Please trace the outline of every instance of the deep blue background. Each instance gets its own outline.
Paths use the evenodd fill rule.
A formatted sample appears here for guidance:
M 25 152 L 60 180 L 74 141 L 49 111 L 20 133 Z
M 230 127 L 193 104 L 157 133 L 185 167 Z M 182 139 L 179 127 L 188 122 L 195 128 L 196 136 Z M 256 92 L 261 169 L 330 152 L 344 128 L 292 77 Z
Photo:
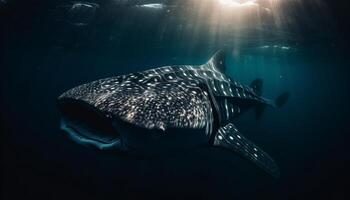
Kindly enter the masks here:
M 348 19 L 345 13 L 346 3 L 333 2 L 328 4 L 332 18 L 332 35 L 324 39 L 305 31 L 304 40 L 297 46 L 298 50 L 287 54 L 281 53 L 260 54 L 249 49 L 239 56 L 228 58 L 228 73 L 234 78 L 246 84 L 257 77 L 265 79 L 264 94 L 268 97 L 274 97 L 287 90 L 292 94 L 286 106 L 279 110 L 267 110 L 260 122 L 255 120 L 253 113 L 247 113 L 236 122 L 241 132 L 269 153 L 281 167 L 281 178 L 273 179 L 237 155 L 218 149 L 198 149 L 166 159 L 137 159 L 118 154 L 99 152 L 82 147 L 70 141 L 59 128 L 59 114 L 56 108 L 56 98 L 64 91 L 79 84 L 101 78 L 147 69 L 156 66 L 175 64 L 199 64 L 205 62 L 216 49 L 224 48 L 229 52 L 233 48 L 229 46 L 206 46 L 205 42 L 194 45 L 189 53 L 186 44 L 177 45 L 176 34 L 162 41 L 156 40 L 154 30 L 143 24 L 130 28 L 117 44 L 103 35 L 115 26 L 109 19 L 108 6 L 100 8 L 107 12 L 100 12 L 96 23 L 82 29 L 52 20 L 52 10 L 60 1 L 41 2 L 37 1 L 9 1 L 1 10 L 1 138 L 2 158 L 1 191 L 2 199 L 64 199 L 77 198 L 98 199 L 153 198 L 234 199 L 328 199 L 345 199 L 345 187 L 346 183 L 345 162 L 349 160 L 349 152 L 345 147 L 345 138 L 349 131 L 349 67 L 346 31 Z M 320 30 L 328 28 L 321 23 L 316 25 Z M 151 26 L 158 24 L 150 19 Z M 303 31 L 309 27 L 301 25 Z

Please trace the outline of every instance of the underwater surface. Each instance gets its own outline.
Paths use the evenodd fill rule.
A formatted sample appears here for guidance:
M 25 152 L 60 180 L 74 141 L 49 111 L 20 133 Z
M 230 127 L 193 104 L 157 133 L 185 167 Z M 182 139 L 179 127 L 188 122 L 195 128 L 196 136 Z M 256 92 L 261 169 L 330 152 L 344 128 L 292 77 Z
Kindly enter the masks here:
M 241 1 L 225 0 L 181 1 L 112 0 L 100 1 L 32 1 L 0 0 L 1 37 L 0 41 L 1 91 L 1 151 L 2 157 L 1 199 L 159 199 L 345 199 L 345 162 L 349 160 L 349 152 L 345 146 L 345 139 L 349 131 L 349 78 L 348 39 L 343 28 L 347 26 L 342 13 L 346 3 L 337 5 L 331 1 L 312 0 L 267 1 L 261 0 Z M 60 114 L 57 108 L 57 97 L 70 88 L 102 78 L 131 73 L 163 66 L 187 64 L 196 65 L 205 63 L 220 48 L 227 53 L 227 75 L 247 85 L 256 78 L 264 79 L 263 95 L 273 99 L 283 92 L 291 93 L 288 102 L 280 109 L 266 109 L 261 119 L 256 120 L 253 110 L 236 119 L 235 124 L 244 135 L 272 156 L 280 168 L 281 174 L 276 180 L 237 154 L 213 147 L 201 148 L 159 159 L 137 158 L 114 152 L 102 152 L 79 145 L 68 139 L 66 133 L 60 129 Z

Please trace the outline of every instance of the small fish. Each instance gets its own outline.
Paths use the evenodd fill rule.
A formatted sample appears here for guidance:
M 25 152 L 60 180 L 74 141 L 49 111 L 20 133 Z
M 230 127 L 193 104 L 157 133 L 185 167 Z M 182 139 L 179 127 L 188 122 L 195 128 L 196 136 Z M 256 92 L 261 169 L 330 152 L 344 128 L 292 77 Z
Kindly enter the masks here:
M 245 86 L 225 75 L 225 51 L 219 51 L 206 63 L 198 66 L 188 65 L 162 67 L 140 72 L 103 79 L 78 86 L 63 93 L 58 99 L 58 107 L 61 113 L 61 128 L 75 141 L 83 145 L 95 147 L 102 150 L 114 150 L 144 155 L 154 155 L 185 150 L 205 145 L 223 148 L 234 152 L 251 161 L 264 170 L 275 177 L 279 177 L 279 169 L 271 157 L 240 133 L 233 123 L 234 119 L 250 108 L 262 108 L 266 106 L 279 107 L 287 101 L 288 95 L 284 93 L 281 98 L 277 98 L 278 102 L 273 102 L 261 96 L 262 80 L 254 80 L 250 86 Z

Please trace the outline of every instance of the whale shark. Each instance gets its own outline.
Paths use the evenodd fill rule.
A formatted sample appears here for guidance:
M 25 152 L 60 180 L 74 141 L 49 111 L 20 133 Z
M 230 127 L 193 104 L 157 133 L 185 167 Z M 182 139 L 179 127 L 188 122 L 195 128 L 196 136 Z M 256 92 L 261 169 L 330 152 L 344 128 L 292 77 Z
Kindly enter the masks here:
M 226 75 L 226 56 L 224 51 L 220 50 L 213 55 L 204 65 L 189 65 L 167 66 L 134 73 L 107 78 L 98 80 L 75 87 L 65 92 L 58 97 L 58 108 L 61 114 L 61 128 L 77 143 L 102 150 L 124 152 L 132 154 L 150 156 L 167 154 L 172 152 L 183 151 L 203 146 L 211 146 L 225 149 L 251 161 L 270 175 L 278 177 L 280 173 L 277 165 L 271 157 L 242 134 L 234 124 L 234 120 L 249 109 L 255 109 L 258 117 L 265 107 L 280 107 L 288 100 L 288 94 L 284 93 L 273 101 L 262 97 L 262 80 L 258 79 L 254 80 L 250 86 L 243 85 Z

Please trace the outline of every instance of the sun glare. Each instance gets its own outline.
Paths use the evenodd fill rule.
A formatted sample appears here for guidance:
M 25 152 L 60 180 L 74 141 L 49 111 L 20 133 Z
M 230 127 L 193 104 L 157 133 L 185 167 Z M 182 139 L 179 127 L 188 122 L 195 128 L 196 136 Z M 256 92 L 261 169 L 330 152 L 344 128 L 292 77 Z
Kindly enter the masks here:
M 241 2 L 237 0 L 219 0 L 219 2 L 222 6 L 231 7 L 243 7 L 258 6 L 258 3 L 257 5 L 256 0 L 250 0 L 242 2 Z

